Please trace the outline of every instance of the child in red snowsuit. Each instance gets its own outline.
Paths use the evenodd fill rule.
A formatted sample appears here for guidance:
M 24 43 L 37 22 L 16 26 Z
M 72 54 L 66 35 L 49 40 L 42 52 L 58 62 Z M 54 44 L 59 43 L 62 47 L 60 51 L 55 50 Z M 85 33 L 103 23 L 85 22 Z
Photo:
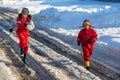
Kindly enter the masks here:
M 31 19 L 31 15 L 29 15 L 29 10 L 27 8 L 23 8 L 21 12 L 21 14 L 19 14 L 17 18 L 14 22 L 14 24 L 13 24 L 11 29 L 10 30 L 11 33 L 13 30 L 14 25 L 16 24 L 18 28 L 17 28 L 16 32 L 19 40 L 19 46 L 21 49 L 21 57 L 24 53 L 24 57 L 23 55 L 22 59 L 25 64 L 26 55 L 28 52 L 28 40 L 30 35 L 29 30 L 32 25 L 32 28 L 34 28 L 34 25 Z
M 86 67 L 86 69 L 89 69 L 90 65 L 90 60 L 93 50 L 95 41 L 96 42 L 98 38 L 98 36 L 96 32 L 91 25 L 90 20 L 84 20 L 82 25 L 83 29 L 79 32 L 77 39 L 78 46 L 81 44 L 83 52 L 82 54 L 82 58 L 84 59 Z

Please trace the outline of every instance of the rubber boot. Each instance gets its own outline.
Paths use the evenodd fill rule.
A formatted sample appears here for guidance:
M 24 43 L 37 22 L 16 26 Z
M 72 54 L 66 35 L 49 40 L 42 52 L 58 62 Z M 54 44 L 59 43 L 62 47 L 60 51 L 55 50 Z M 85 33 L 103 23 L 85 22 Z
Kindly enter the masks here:
M 90 61 L 85 61 L 85 65 L 87 70 L 89 70 L 90 66 Z

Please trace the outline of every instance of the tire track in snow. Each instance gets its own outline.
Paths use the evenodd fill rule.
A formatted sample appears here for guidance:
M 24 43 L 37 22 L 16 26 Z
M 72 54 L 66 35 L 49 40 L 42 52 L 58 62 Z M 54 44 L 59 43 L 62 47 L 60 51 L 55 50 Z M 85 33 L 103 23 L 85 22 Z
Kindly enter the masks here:
M 85 69 L 78 66 L 69 59 L 63 56 L 56 53 L 54 53 L 50 55 L 50 54 L 48 51 L 43 54 L 46 54 L 52 59 L 52 63 L 51 60 L 48 59 L 48 62 L 44 61 L 46 60 L 41 61 L 39 57 L 41 56 L 39 55 L 38 57 L 35 53 L 31 53 L 30 51 L 30 56 L 29 54 L 27 58 L 28 60 L 26 61 L 30 61 L 29 64 L 30 67 L 32 64 L 32 68 L 37 72 L 41 69 L 39 69 L 41 66 L 39 65 L 43 65 L 42 66 L 42 69 L 46 71 L 48 74 L 46 75 L 50 74 L 50 76 L 47 76 L 46 78 L 44 74 L 44 78 L 45 77 L 43 80 L 50 80 L 50 79 L 53 80 L 77 80 L 81 79 L 90 80 L 88 79 L 97 80 L 101 80 L 95 76 L 87 71 Z M 11 41 L 11 44 L 14 43 L 14 45 L 12 45 L 12 48 L 16 51 L 14 52 L 19 53 L 18 46 L 16 42 L 18 40 L 14 38 L 17 38 L 13 36 L 7 36 L 10 34 L 6 31 L 2 31 L 5 32 L 4 35 L 4 36 L 6 39 Z M 32 45 L 40 44 L 42 43 L 38 42 L 37 41 L 31 38 Z M 43 49 L 47 49 L 51 52 L 51 49 L 47 48 L 48 47 L 44 48 L 45 47 L 44 45 Z M 41 46 L 36 46 L 34 47 L 40 49 Z M 67 66 L 66 60 L 68 61 L 68 65 Z M 33 54 L 35 55 L 33 58 Z M 69 66 L 69 62 L 70 60 L 70 64 Z M 33 42 L 37 42 L 38 43 L 35 43 Z M 64 66 L 62 65 L 65 64 Z M 45 51 L 47 50 L 43 50 Z M 59 64 L 60 62 L 60 66 Z M 47 79 L 48 77 L 49 79 Z M 11 40 L 12 39 L 14 40 Z M 36 59 L 37 58 L 39 59 Z
M 30 54 L 27 55 L 27 62 L 28 64 L 27 65 L 36 72 L 36 76 L 32 77 L 34 78 L 29 79 L 26 78 L 24 79 L 31 80 L 56 80 L 55 77 L 51 76 L 46 70 L 42 65 L 41 67 L 41 64 L 39 62 L 40 59 L 43 57 L 39 58 L 40 56 L 35 55 L 35 53 L 31 51 L 30 50 Z M 10 34 L 5 30 L 4 29 L 2 33 L 1 33 L 4 38 L 9 41 L 10 41 L 10 44 L 13 49 L 14 55 L 18 56 L 17 57 L 17 59 L 15 56 L 16 60 L 12 60 L 15 61 L 17 60 L 18 57 L 19 59 L 20 54 L 20 50 L 18 44 L 17 45 L 18 41 L 17 37 L 11 34 Z M 30 78 L 30 76 L 27 75 L 23 75 L 25 76 L 23 78 L 26 76 L 26 77 L 29 76 L 27 77 Z M 36 59 L 38 58 L 39 60 L 37 61 Z M 12 58 L 13 54 L 12 56 L 9 57 Z M 18 62 L 18 66 L 19 68 L 19 64 Z M 10 53 L 12 52 L 10 51 L 9 51 Z M 35 57 L 36 58 L 33 57 L 34 55 Z M 25 74 L 27 73 L 23 73 Z
M 78 63 L 78 64 L 82 63 L 84 63 L 79 59 L 81 58 L 74 55 L 68 54 L 67 55 L 63 53 L 66 53 L 65 49 L 64 52 L 63 50 L 61 54 L 68 57 L 69 58 L 74 61 Z M 101 74 L 101 76 L 103 79 L 104 80 L 107 80 L 110 79 L 108 80 L 112 79 L 112 80 L 114 79 L 107 77 L 109 76 L 105 76 L 104 79 L 103 76 L 104 74 L 103 73 L 99 73 L 99 74 L 96 74 L 100 76 Z M 55 46 L 57 45 L 53 45 L 56 51 L 56 49 L 58 49 L 58 53 L 61 49 L 59 48 Z M 94 70 L 93 71 L 97 70 L 93 68 Z M 98 71 L 97 72 L 93 72 L 93 73 L 97 73 Z M 45 44 L 46 44 L 46 43 L 45 42 Z M 53 47 L 52 46 L 52 48 L 53 48 Z M 75 60 L 75 58 L 76 58 L 76 59 Z M 80 63 L 79 62 L 80 60 Z M 94 62 L 93 63 L 94 65 Z M 105 74 L 105 75 L 106 75 L 107 74 Z
M 8 59 L 12 62 L 11 63 L 5 62 L 6 65 L 10 68 L 13 73 L 17 75 L 18 76 L 14 76 L 19 80 L 39 80 L 39 78 L 36 74 L 35 71 L 34 71 L 30 68 L 25 66 L 20 59 L 20 58 L 15 52 L 11 46 L 11 44 L 10 46 L 11 41 L 12 40 L 8 39 L 9 36 L 5 36 L 7 35 L 3 34 L 3 33 L 0 29 L 0 35 L 3 39 L 2 42 L 5 42 L 2 47 L 3 50 L 4 48 L 5 54 L 7 58 Z M 7 37 L 7 40 L 6 38 Z
M 40 65 L 41 64 L 34 59 L 37 59 L 32 57 L 34 56 L 28 55 L 28 56 L 27 60 L 28 58 L 27 62 L 30 63 L 28 65 L 32 67 L 30 68 L 32 68 L 36 71 L 39 76 L 40 74 L 41 80 L 56 80 L 54 76 L 51 76 L 50 72 L 49 74 L 48 71 L 46 71 L 44 67 Z M 6 27 L 2 28 L 0 25 L 0 29 L 3 30 L 4 33 L 2 34 L 7 37 L 6 38 L 6 39 L 11 41 L 11 43 L 12 47 L 16 53 L 18 53 L 19 56 L 19 51 L 20 51 L 18 47 L 18 44 L 16 44 L 16 41 L 18 41 L 17 39 L 11 40 L 14 38 L 14 36 L 11 36 L 8 32 L 3 29 L 5 28 L 6 30 L 10 30 L 9 29 L 8 27 L 10 26 L 6 26 Z M 3 12 L 0 16 L 5 22 L 9 21 L 8 22 L 12 19 L 8 16 L 6 16 Z M 0 24 L 3 25 L 4 25 L 4 23 Z M 13 42 L 14 45 L 12 45 Z M 40 60 L 42 58 L 41 56 Z M 33 53 L 35 54 L 34 51 Z M 7 12 L 6 10 L 5 12 Z M 38 78 L 37 80 L 39 80 Z M 17 43 L 18 43 L 19 42 L 17 42 Z M 40 55 L 39 56 L 40 58 Z M 36 57 L 36 56 L 35 55 L 35 57 Z M 31 63 L 32 63 L 32 64 L 31 65 Z M 32 78 L 32 80 L 33 80 L 33 79 Z M 11 38 L 12 38 L 12 39 L 11 39 Z
M 54 71 L 54 73 L 53 71 L 54 75 L 56 75 L 58 80 L 81 80 L 79 79 L 83 80 L 82 79 L 89 80 L 93 79 L 91 80 L 98 80 L 100 79 L 94 76 L 94 75 L 90 73 L 85 69 L 83 67 L 79 66 L 70 59 L 67 57 L 60 54 L 59 54 L 50 48 L 43 44 L 38 41 L 35 40 L 31 38 L 30 41 L 30 43 L 33 50 L 34 48 L 36 52 L 37 50 L 37 54 L 41 55 L 41 54 L 47 57 L 52 62 L 48 63 L 44 62 L 42 63 L 45 64 L 49 65 L 50 68 L 51 65 L 54 67 L 49 70 Z M 55 71 L 54 69 L 55 67 Z M 61 72 L 62 70 L 62 74 Z
M 59 46 L 60 43 L 56 41 L 52 38 L 46 33 L 48 35 L 43 34 L 45 33 L 42 34 L 42 32 L 45 32 L 43 31 L 42 30 L 40 34 L 39 32 L 41 31 L 38 32 L 33 32 L 31 33 L 32 37 L 33 38 L 39 41 L 40 42 L 41 42 L 54 50 L 60 54 L 62 54 L 62 55 L 67 57 L 75 62 L 80 65 L 84 66 L 82 59 L 81 60 L 80 56 L 76 55 L 74 55 L 74 53 L 78 53 L 76 52 L 71 50 L 71 51 L 67 51 L 68 50 L 70 49 L 68 47 L 65 47 L 64 45 L 64 51 L 63 49 L 62 51 L 63 47 L 61 48 L 55 44 L 58 44 Z M 119 74 L 115 73 L 108 69 L 103 65 L 102 65 L 96 61 L 94 60 L 91 61 L 91 65 L 90 72 L 91 72 L 97 76 L 98 76 L 103 80 L 115 80 L 119 79 Z M 67 50 L 66 50 L 65 49 L 66 48 L 68 48 Z M 70 54 L 71 52 L 72 54 Z M 112 72 L 112 74 L 110 73 Z

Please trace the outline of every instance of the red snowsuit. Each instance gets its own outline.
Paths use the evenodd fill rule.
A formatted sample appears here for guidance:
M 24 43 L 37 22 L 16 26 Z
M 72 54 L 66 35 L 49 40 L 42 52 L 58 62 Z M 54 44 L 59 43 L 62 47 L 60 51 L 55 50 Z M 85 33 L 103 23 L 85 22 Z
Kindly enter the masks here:
M 23 48 L 24 50 L 24 54 L 27 54 L 28 52 L 28 40 L 30 33 L 29 32 L 24 25 L 26 23 L 30 23 L 30 18 L 28 17 L 24 18 L 21 16 L 22 17 L 18 17 L 16 20 L 16 21 L 18 28 L 16 32 L 18 37 L 20 41 L 19 44 L 20 48 Z
M 94 46 L 94 43 L 97 41 L 98 37 L 98 36 L 95 30 L 92 30 L 94 29 L 90 27 L 89 29 L 85 29 L 85 28 L 80 31 L 78 35 L 77 42 L 80 43 L 81 43 L 83 52 L 84 54 L 83 53 L 84 59 L 84 61 L 90 61 L 90 57 L 91 57 Z M 91 40 L 91 42 L 88 41 Z

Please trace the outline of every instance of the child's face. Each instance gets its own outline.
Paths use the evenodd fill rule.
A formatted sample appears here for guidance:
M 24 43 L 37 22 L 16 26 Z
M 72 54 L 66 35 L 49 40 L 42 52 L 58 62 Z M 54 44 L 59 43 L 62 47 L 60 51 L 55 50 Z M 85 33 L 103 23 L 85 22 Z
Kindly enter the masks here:
M 88 25 L 85 25 L 84 28 L 87 29 L 91 26 Z
M 26 16 L 28 15 L 23 13 L 22 16 L 24 18 L 28 17 Z
M 90 26 L 90 22 L 83 22 L 83 24 L 82 24 L 85 29 L 88 29 Z

